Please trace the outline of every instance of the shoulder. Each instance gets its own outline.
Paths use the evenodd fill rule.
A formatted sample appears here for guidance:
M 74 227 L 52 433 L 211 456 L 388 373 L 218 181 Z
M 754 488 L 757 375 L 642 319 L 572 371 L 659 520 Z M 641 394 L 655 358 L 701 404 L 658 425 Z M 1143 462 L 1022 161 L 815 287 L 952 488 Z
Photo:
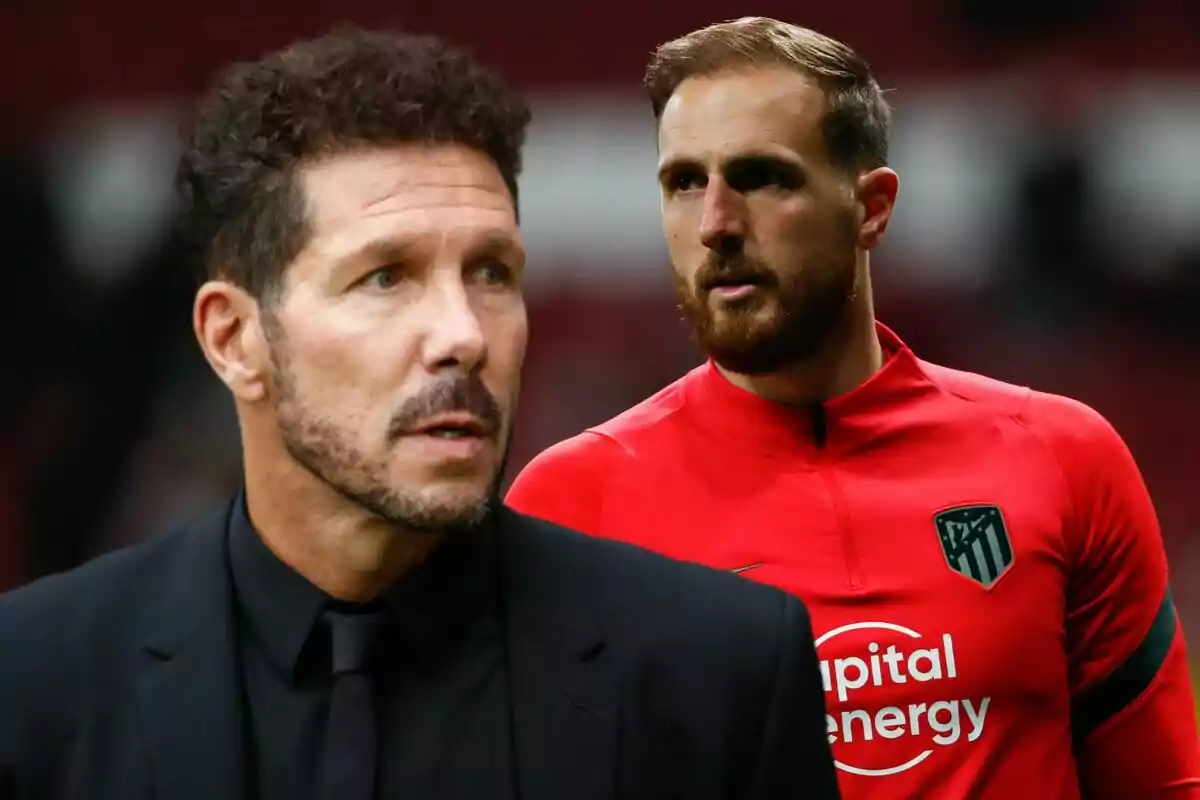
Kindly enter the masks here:
M 1040 391 L 977 374 L 922 362 L 922 368 L 942 390 L 962 401 L 979 406 L 982 410 L 1013 418 L 1047 440 L 1047 444 L 1058 445 L 1072 441 L 1096 444 L 1100 446 L 1111 445 L 1120 439 L 1110 424 L 1099 412 L 1082 402 L 1065 396 Z
M 985 417 L 997 422 L 1007 420 L 1018 425 L 1041 452 L 1048 454 L 1059 470 L 1069 492 L 1078 500 L 1080 493 L 1092 493 L 1100 484 L 1127 483 L 1131 478 L 1140 476 L 1125 442 L 1109 421 L 1095 409 L 1079 400 L 923 362 L 923 367 L 932 380 L 947 394 L 976 407 Z
M 1080 457 L 1125 458 L 1129 455 L 1124 441 L 1107 418 L 1090 406 L 1078 400 L 1050 393 L 1034 392 L 1022 415 L 1022 420 L 1042 438 L 1061 460 L 1076 461 Z
M 674 418 L 684 403 L 684 386 L 691 377 L 690 373 L 617 415 L 574 436 L 553 445 L 531 461 L 526 471 L 552 466 L 556 469 L 619 464 L 622 460 L 633 459 L 642 443 L 660 434 L 663 429 L 662 424 Z
M 989 424 L 1001 423 L 998 413 L 1019 427 L 1023 447 L 1029 446 L 1049 468 L 1047 490 L 1055 490 L 1063 501 L 1064 524 L 1063 533 L 1070 562 L 1076 565 L 1114 549 L 1127 548 L 1132 545 L 1148 550 L 1156 561 L 1161 544 L 1155 513 L 1140 471 L 1129 448 L 1114 426 L 1097 410 L 1079 400 L 1052 393 L 1017 387 L 990 379 L 936 367 L 929 371 L 944 389 L 992 411 Z
M 1033 394 L 1031 388 L 1006 382 L 979 374 L 921 361 L 921 368 L 942 391 L 962 402 L 973 405 L 982 412 L 1013 417 L 1019 416 Z
M 580 479 L 590 479 L 600 477 L 609 472 L 625 458 L 627 453 L 617 440 L 594 429 L 589 429 L 552 445 L 535 456 L 521 471 L 514 483 L 514 487 L 531 480 L 553 479 L 557 483 L 574 483 Z
M 591 607 L 607 626 L 640 641 L 670 642 L 688 652 L 700 649 L 718 660 L 743 647 L 742 652 L 776 647 L 783 628 L 793 625 L 806 630 L 807 615 L 800 601 L 773 587 L 696 564 L 677 561 L 624 542 L 587 536 L 571 529 L 530 517 L 516 514 L 525 541 L 555 563 L 546 567 L 567 578 L 561 582 L 563 589 Z
M 54 736 L 58 726 L 67 725 L 88 704 L 113 688 L 112 675 L 126 660 L 139 619 L 156 606 L 154 596 L 140 589 L 152 582 L 166 553 L 172 548 L 170 536 L 96 558 L 79 568 L 45 577 L 0 597 L 0 754 L 0 764 L 14 752 L 18 724 L 29 737 Z
M 57 620 L 56 628 L 69 627 L 81 618 L 95 615 L 98 609 L 108 606 L 131 587 L 169 548 L 175 534 L 122 549 L 96 558 L 72 570 L 47 576 L 0 596 L 0 629 L 8 633 L 23 626 L 40 625 L 44 619 L 51 618 Z
M 198 531 L 186 527 L 94 559 L 77 568 L 43 578 L 0 596 L 0 641 L 5 651 L 5 668 L 11 671 L 23 664 L 37 670 L 38 663 L 70 665 L 77 659 L 87 660 L 125 646 L 144 619 L 155 610 L 166 591 L 165 576 L 175 572 L 181 546 Z
M 624 474 L 648 452 L 657 452 L 661 441 L 672 436 L 670 423 L 683 404 L 683 385 L 689 379 L 685 376 L 647 399 L 603 423 L 553 445 L 534 457 L 516 476 L 505 498 L 507 503 L 513 508 L 593 533 L 599 524 L 599 512 L 606 489 L 613 477 Z
M 192 583 L 212 583 L 212 571 L 222 560 L 225 547 L 217 534 L 228 513 L 224 510 L 207 519 L 95 559 L 75 569 L 45 577 L 0 597 L 0 714 L 0 761 L 12 743 L 13 729 L 4 730 L 4 721 L 23 720 L 30 742 L 45 736 L 57 736 L 56 730 L 75 721 L 96 704 L 115 702 L 122 688 L 135 678 L 137 665 L 141 664 L 147 635 L 155 629 L 166 603 L 182 602 L 179 587 Z
M 687 384 L 697 378 L 704 367 L 698 367 L 634 406 L 589 430 L 622 444 L 627 451 L 634 453 L 640 443 L 664 430 L 664 424 L 676 421 L 685 401 Z
M 550 523 L 522 517 L 513 527 L 521 530 L 524 583 L 518 590 L 531 618 L 553 617 L 556 641 L 586 630 L 588 642 L 599 642 L 606 673 L 616 677 L 628 701 L 626 724 L 662 758 L 699 765 L 737 753 L 744 757 L 748 776 L 752 759 L 760 758 L 765 736 L 797 748 L 790 756 L 805 761 L 801 728 L 811 731 L 812 740 L 824 741 L 823 697 L 812 627 L 800 601 L 774 588 L 702 566 L 675 561 L 618 541 L 588 537 Z

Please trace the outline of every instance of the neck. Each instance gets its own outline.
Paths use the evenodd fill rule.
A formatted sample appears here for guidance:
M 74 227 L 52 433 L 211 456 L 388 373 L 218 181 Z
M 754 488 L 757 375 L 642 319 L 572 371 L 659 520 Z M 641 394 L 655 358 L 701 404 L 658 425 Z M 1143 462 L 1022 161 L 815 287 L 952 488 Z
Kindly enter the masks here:
M 269 457 L 261 449 L 250 446 L 249 437 L 244 436 L 246 502 L 251 523 L 263 542 L 282 561 L 332 598 L 361 604 L 377 597 L 384 589 L 418 566 L 442 539 L 442 533 L 413 532 L 379 519 L 342 496 L 282 451 Z
M 883 353 L 875 327 L 875 318 L 869 280 L 864 270 L 859 292 L 846 309 L 846 314 L 837 327 L 815 353 L 774 373 L 747 375 L 728 371 L 718 365 L 718 369 L 732 384 L 766 399 L 785 404 L 796 405 L 822 402 L 850 391 L 863 383 L 882 367 Z

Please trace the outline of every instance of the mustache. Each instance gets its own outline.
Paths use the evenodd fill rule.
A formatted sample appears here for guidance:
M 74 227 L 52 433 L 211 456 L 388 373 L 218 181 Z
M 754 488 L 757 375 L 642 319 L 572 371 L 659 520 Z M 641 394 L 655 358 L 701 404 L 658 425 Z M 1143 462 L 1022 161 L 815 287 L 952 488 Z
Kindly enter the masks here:
M 502 424 L 502 413 L 499 405 L 477 374 L 441 379 L 405 401 L 392 417 L 388 427 L 389 438 L 394 441 L 436 415 L 451 413 L 466 413 L 476 418 L 483 424 L 485 435 L 494 439 L 499 432 Z
M 696 276 L 696 285 L 703 291 L 710 291 L 717 286 L 744 283 L 752 283 L 764 286 L 773 286 L 778 282 L 775 273 L 761 261 L 747 256 L 743 253 L 727 253 L 711 251 L 705 259 Z

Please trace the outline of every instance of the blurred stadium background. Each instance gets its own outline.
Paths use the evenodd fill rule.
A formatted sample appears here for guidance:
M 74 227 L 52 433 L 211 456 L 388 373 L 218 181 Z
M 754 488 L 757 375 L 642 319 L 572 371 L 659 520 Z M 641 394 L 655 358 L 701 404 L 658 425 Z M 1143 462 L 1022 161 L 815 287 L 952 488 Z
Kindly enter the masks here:
M 180 265 L 168 220 L 177 110 L 222 62 L 251 57 L 344 19 L 364 26 L 391 25 L 448 36 L 504 69 L 536 102 L 521 203 L 529 247 L 532 342 L 512 471 L 543 447 L 634 403 L 699 360 L 677 318 L 658 221 L 652 119 L 638 88 L 642 67 L 653 45 L 702 24 L 754 12 L 794 21 L 848 41 L 873 63 L 897 110 L 892 159 L 902 181 L 898 213 L 874 267 L 881 316 L 925 358 L 1083 399 L 1114 421 L 1141 464 L 1162 519 L 1179 607 L 1195 654 L 1200 654 L 1200 183 L 1200 8 L 1196 0 L 1065 0 L 1029 4 L 990 0 L 827 3 L 615 0 L 556 4 L 367 0 L 220 0 L 175 6 L 143 0 L 7 0 L 0 10 L 0 263 L 7 291 L 0 326 L 6 346 L 0 391 L 0 588 L 12 586 L 146 536 L 226 496 L 239 478 L 237 432 L 231 405 L 202 362 L 189 334 L 192 278 Z

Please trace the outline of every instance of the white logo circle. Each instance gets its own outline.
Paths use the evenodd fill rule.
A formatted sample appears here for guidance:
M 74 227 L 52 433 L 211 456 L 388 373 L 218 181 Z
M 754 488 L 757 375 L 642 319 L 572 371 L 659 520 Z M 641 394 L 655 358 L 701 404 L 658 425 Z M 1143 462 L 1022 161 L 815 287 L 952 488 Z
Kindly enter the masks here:
M 922 638 L 919 633 L 909 628 L 892 623 L 882 622 L 858 622 L 841 626 L 827 632 L 815 640 L 817 648 L 826 642 L 842 634 L 854 631 L 868 629 L 879 629 L 892 631 L 916 639 Z M 835 765 L 840 769 L 851 774 L 870 777 L 881 777 L 893 775 L 909 770 L 924 761 L 933 753 L 933 749 L 927 749 L 900 765 L 879 769 L 873 769 L 853 766 L 835 759 Z

